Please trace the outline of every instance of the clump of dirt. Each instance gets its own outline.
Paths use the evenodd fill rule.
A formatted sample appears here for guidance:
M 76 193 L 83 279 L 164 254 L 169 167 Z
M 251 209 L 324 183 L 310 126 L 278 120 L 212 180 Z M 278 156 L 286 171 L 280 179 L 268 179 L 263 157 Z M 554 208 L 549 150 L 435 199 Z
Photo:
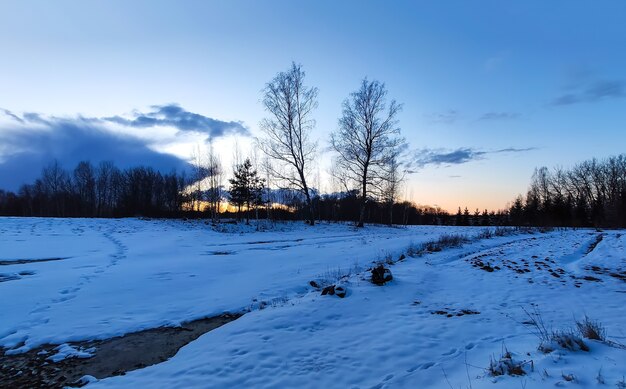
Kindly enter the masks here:
M 48 359 L 59 345 L 45 345 L 21 354 L 9 355 L 0 355 L 0 388 L 48 388 L 79 387 L 85 384 L 80 378 L 87 375 L 100 379 L 118 375 L 165 361 L 175 355 L 178 350 L 203 334 L 239 318 L 242 314 L 224 314 L 219 316 L 200 319 L 185 323 L 180 327 L 162 327 L 140 331 L 104 340 L 79 342 L 69 344 L 78 349 L 95 348 L 94 355 L 88 358 L 68 358 L 55 363 Z
M 466 315 L 474 315 L 481 314 L 479 313 L 481 312 L 468 309 L 455 310 L 447 308 L 440 310 L 432 311 L 431 314 L 435 315 L 440 315 L 445 316 L 449 318 L 454 317 L 460 317 Z
M 480 255 L 471 259 L 470 262 L 472 266 L 488 272 L 492 272 L 495 270 L 500 270 L 500 266 L 492 266 L 488 261 L 487 263 L 483 262 L 480 258 L 484 257 L 484 255 Z

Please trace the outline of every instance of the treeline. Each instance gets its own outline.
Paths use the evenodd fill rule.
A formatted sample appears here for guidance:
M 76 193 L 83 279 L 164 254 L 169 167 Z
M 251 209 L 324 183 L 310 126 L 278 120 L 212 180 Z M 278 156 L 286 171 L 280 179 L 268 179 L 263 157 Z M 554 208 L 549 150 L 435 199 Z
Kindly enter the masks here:
M 409 201 L 404 201 L 392 203 L 369 198 L 365 210 L 365 223 L 393 225 L 447 225 L 470 226 L 501 226 L 510 224 L 509 214 L 505 211 L 476 210 L 472 212 L 459 210 L 459 214 L 452 214 L 438 207 L 425 206 L 417 205 Z M 309 208 L 305 199 L 299 191 L 287 189 L 270 190 L 266 188 L 261 201 L 258 205 L 249 210 L 225 212 L 221 214 L 221 218 L 244 219 L 254 218 L 276 220 L 306 220 L 309 216 Z M 362 203 L 357 190 L 346 192 L 326 194 L 321 194 L 313 188 L 311 194 L 315 220 L 333 222 L 357 222 L 360 217 Z
M 533 175 L 529 189 L 525 197 L 518 196 L 510 208 L 509 213 L 512 224 L 519 225 L 599 227 L 622 228 L 626 227 L 626 155 L 622 154 L 602 160 L 592 159 L 578 164 L 569 170 L 556 168 L 551 171 L 544 167 L 536 169 Z
M 452 214 L 438 207 L 420 206 L 408 201 L 395 202 L 381 201 L 374 199 L 368 199 L 365 208 L 365 222 L 392 225 L 442 225 L 475 226 L 507 225 L 509 220 L 507 212 L 503 211 L 498 212 L 485 210 L 471 213 L 467 209 L 457 214 Z M 322 195 L 315 205 L 319 220 L 332 221 L 352 221 L 359 220 L 361 209 L 361 200 L 357 190 L 346 193 Z
M 205 217 L 217 222 L 224 219 L 235 219 L 308 220 L 313 209 L 315 219 L 332 222 L 348 222 L 363 219 L 368 223 L 411 225 L 415 224 L 473 226 L 508 225 L 593 227 L 626 227 L 626 154 L 602 160 L 593 159 L 581 163 L 568 170 L 557 168 L 550 171 L 545 166 L 535 170 L 526 196 L 518 196 L 508 210 L 496 212 L 487 210 L 470 212 L 467 208 L 451 214 L 439 208 L 416 205 L 408 201 L 398 202 L 369 198 L 363 211 L 361 195 L 358 190 L 321 195 L 315 188 L 310 188 L 311 204 L 298 190 L 269 188 L 261 186 L 253 190 L 246 189 L 232 183 L 228 190 L 222 186 L 197 189 L 196 179 L 183 173 L 172 172 L 165 174 L 144 166 L 120 170 L 111 161 L 94 165 L 87 161 L 81 162 L 72 170 L 66 170 L 55 161 L 43 169 L 40 177 L 34 183 L 23 185 L 16 193 L 0 190 L 0 216 L 106 217 Z M 222 209 L 227 202 L 236 207 L 237 211 Z
M 180 174 L 173 172 L 164 175 L 150 167 L 141 166 L 122 170 L 118 168 L 111 162 L 102 162 L 96 166 L 87 161 L 80 162 L 72 171 L 67 171 L 55 161 L 43 169 L 40 177 L 34 183 L 21 186 L 17 193 L 0 190 L 0 214 L 8 216 L 98 217 L 122 217 L 133 216 L 172 217 L 180 215 L 189 199 L 184 190 L 189 183 L 184 173 Z
M 238 219 L 305 220 L 309 218 L 311 209 L 301 191 L 290 189 L 272 189 L 261 186 L 255 189 L 246 188 L 253 180 L 248 175 L 255 176 L 248 160 L 238 168 L 248 170 L 243 176 L 241 171 L 232 178 L 230 187 L 198 186 L 193 174 L 188 177 L 185 173 L 175 173 L 163 174 L 149 167 L 142 166 L 120 170 L 111 162 L 102 162 L 96 165 L 88 161 L 80 162 L 73 170 L 67 170 L 55 161 L 43 169 L 40 176 L 34 183 L 23 185 L 16 193 L 0 189 L 0 216 L 66 217 L 198 217 L 210 219 L 214 221 Z M 400 202 L 379 201 L 370 197 L 365 208 L 364 220 L 369 223 L 405 225 L 425 224 L 432 225 L 497 225 L 506 224 L 508 215 L 494 212 L 451 214 L 439 208 L 416 205 L 408 201 Z M 312 187 L 310 191 L 315 219 L 332 222 L 353 222 L 360 219 L 362 202 L 358 190 L 328 194 L 321 194 Z M 224 210 L 226 202 L 234 206 L 229 210 Z

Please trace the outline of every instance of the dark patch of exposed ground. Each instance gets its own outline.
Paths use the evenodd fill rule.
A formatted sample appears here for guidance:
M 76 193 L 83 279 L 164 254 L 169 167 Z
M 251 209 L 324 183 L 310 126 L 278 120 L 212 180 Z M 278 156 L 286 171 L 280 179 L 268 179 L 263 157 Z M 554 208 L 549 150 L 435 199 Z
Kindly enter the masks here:
M 595 274 L 602 275 L 607 275 L 620 280 L 626 282 L 626 271 L 620 270 L 611 269 L 593 265 L 595 266 L 589 266 L 585 268 L 586 270 L 594 272 Z
M 497 271 L 506 268 L 516 273 L 521 275 L 535 271 L 541 271 L 546 272 L 562 284 L 567 284 L 566 278 L 573 280 L 575 288 L 581 288 L 583 281 L 590 282 L 602 282 L 602 279 L 592 275 L 576 276 L 567 272 L 562 268 L 558 267 L 556 261 L 548 257 L 541 259 L 535 254 L 529 259 L 522 258 L 517 261 L 497 257 L 505 255 L 501 249 L 496 254 L 495 258 L 491 258 L 495 265 L 490 262 L 486 261 L 486 257 L 493 257 L 493 253 L 489 252 L 473 256 L 466 260 L 475 268 L 489 272 Z M 612 270 L 607 268 L 596 266 L 589 266 L 584 269 L 597 275 L 606 275 L 620 280 L 626 282 L 626 271 L 618 270 Z M 600 233 L 596 235 L 595 239 L 586 249 L 584 255 L 588 255 L 601 243 L 606 234 Z M 532 283 L 536 282 L 530 277 L 528 282 Z
M 3 266 L 19 264 L 25 264 L 41 262 L 57 261 L 62 260 L 68 259 L 70 257 L 59 257 L 57 258 L 52 258 L 30 259 L 26 259 L 4 260 L 0 260 L 0 266 Z
M 458 317 L 466 315 L 475 315 L 480 314 L 480 312 L 468 309 L 454 310 L 455 309 L 445 308 L 447 309 L 435 310 L 437 311 L 432 311 L 431 314 L 436 315 L 440 315 L 445 316 L 449 318 L 454 317 Z
M 604 234 L 601 233 L 596 236 L 596 240 L 590 244 L 590 245 L 587 249 L 585 255 L 586 255 L 590 254 L 603 239 L 604 238 Z
M 212 330 L 239 318 L 242 314 L 224 314 L 224 315 L 195 320 L 184 324 L 180 327 L 161 327 L 127 334 L 123 336 L 102 340 L 69 343 L 74 347 L 85 349 L 95 347 L 94 356 L 87 358 L 69 358 L 55 363 L 46 359 L 56 353 L 55 348 L 59 345 L 45 345 L 21 354 L 13 355 L 0 354 L 0 388 L 62 388 L 68 386 L 82 386 L 80 378 L 88 374 L 99 379 L 119 375 L 123 375 L 127 372 L 163 362 L 175 355 L 179 349 L 204 334 Z

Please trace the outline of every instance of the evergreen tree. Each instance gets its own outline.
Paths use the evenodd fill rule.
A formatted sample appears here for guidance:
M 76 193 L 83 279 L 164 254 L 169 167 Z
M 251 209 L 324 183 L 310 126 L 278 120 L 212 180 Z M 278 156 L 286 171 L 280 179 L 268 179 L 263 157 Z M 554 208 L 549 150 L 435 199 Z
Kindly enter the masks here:
M 467 207 L 466 206 L 463 212 L 462 223 L 463 226 L 469 226 L 470 224 L 470 213 Z
M 490 224 L 490 217 L 489 213 L 487 209 L 484 209 L 483 214 L 482 212 L 481 225 L 484 226 L 489 226 Z
M 458 210 L 455 216 L 455 225 L 459 226 L 463 225 L 462 216 L 462 212 L 460 207 L 458 207 Z
M 253 167 L 248 157 L 243 163 L 238 165 L 233 173 L 234 177 L 229 180 L 230 184 L 230 200 L 231 204 L 236 205 L 240 209 L 245 206 L 246 212 L 246 224 L 249 224 L 250 209 L 255 208 L 263 203 L 262 197 L 265 180 L 259 177 L 257 171 Z

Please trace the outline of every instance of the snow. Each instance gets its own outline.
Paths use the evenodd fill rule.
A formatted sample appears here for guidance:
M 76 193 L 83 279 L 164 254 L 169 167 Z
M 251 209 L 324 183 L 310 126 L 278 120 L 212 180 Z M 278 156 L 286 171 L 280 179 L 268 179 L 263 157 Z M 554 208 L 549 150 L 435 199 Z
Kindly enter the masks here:
M 56 346 L 55 351 L 56 349 L 57 353 L 47 358 L 49 360 L 56 363 L 68 358 L 89 358 L 93 356 L 95 351 L 96 351 L 95 347 L 87 348 L 77 348 L 66 343 Z
M 619 231 L 568 230 L 498 237 L 397 262 L 391 269 L 394 280 L 380 287 L 369 283 L 366 269 L 373 261 L 399 257 L 409 245 L 432 240 L 445 233 L 479 234 L 480 228 L 418 226 L 406 228 L 370 227 L 358 230 L 344 224 L 322 224 L 311 228 L 299 223 L 279 225 L 275 231 L 257 232 L 245 229 L 223 234 L 198 221 L 53 219 L 24 219 L 4 218 L 0 220 L 0 261 L 23 259 L 66 258 L 62 260 L 0 266 L 1 273 L 34 272 L 15 280 L 0 282 L 0 344 L 18 353 L 45 343 L 60 344 L 79 340 L 98 339 L 231 311 L 252 310 L 240 318 L 199 337 L 166 362 L 91 383 L 87 387 L 257 387 L 438 388 L 442 387 L 505 388 L 564 386 L 596 387 L 598 371 L 608 385 L 615 386 L 626 372 L 626 350 L 597 341 L 584 340 L 590 352 L 558 349 L 548 355 L 538 351 L 539 340 L 528 325 L 525 310 L 537 309 L 552 330 L 568 330 L 586 315 L 601 322 L 613 344 L 626 344 L 626 287 L 623 280 L 609 274 L 626 270 L 626 235 Z M 517 361 L 533 361 L 527 375 L 489 377 L 485 371 L 491 358 L 498 360 L 505 347 Z M 323 296 L 307 284 L 310 280 L 333 279 L 349 273 L 340 283 L 349 289 L 347 297 Z M 491 273 L 475 266 L 478 260 L 497 269 Z M 592 251 L 586 253 L 601 233 L 603 238 Z M 592 275 L 601 281 L 580 280 L 583 275 Z

